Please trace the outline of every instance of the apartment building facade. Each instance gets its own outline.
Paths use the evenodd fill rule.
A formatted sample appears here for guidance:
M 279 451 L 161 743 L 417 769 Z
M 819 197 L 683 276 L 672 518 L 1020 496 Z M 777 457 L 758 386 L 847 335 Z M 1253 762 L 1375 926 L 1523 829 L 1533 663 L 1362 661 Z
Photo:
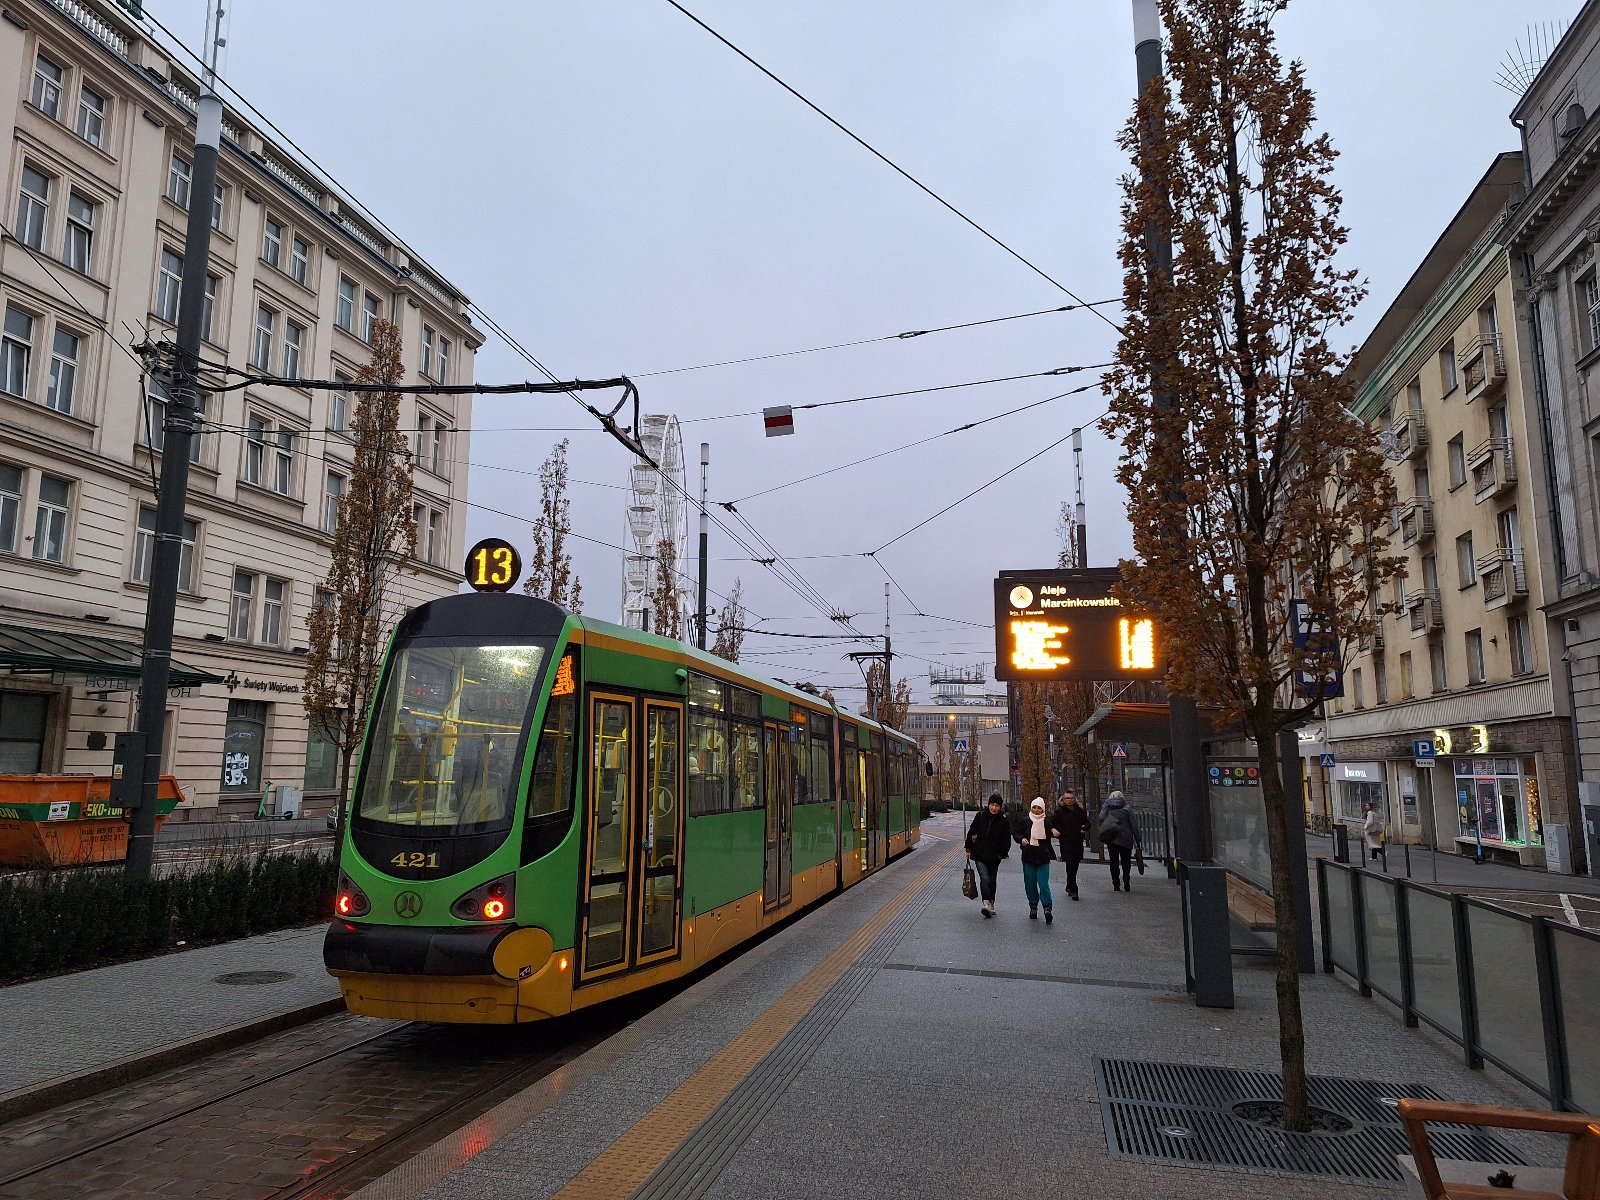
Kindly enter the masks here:
M 309 165 L 227 110 L 215 196 L 191 194 L 196 83 L 125 9 L 91 0 L 8 0 L 0 25 L 1 123 L 13 129 L 5 171 L 7 229 L 0 256 L 0 773 L 110 773 L 113 735 L 132 726 L 149 575 L 165 396 L 131 347 L 174 338 L 189 205 L 210 204 L 213 222 L 201 357 L 263 375 L 336 381 L 351 378 L 369 357 L 373 321 L 394 322 L 403 337 L 408 383 L 470 384 L 481 335 L 469 323 L 468 300 Z M 333 520 L 353 470 L 352 396 L 337 389 L 255 385 L 206 397 L 202 432 L 192 449 L 164 768 L 179 778 L 188 817 L 254 814 L 269 786 L 303 789 L 310 807 L 333 802 L 336 756 L 308 728 L 301 702 L 307 618 L 326 573 Z M 402 606 L 455 592 L 465 533 L 467 397 L 404 396 L 401 423 L 412 443 L 419 545 L 415 572 L 401 576 Z
M 1544 609 L 1552 549 L 1542 476 L 1543 445 L 1521 354 L 1522 325 L 1515 318 L 1515 288 L 1504 238 L 1524 181 L 1521 154 L 1499 155 L 1359 350 L 1357 412 L 1378 429 L 1400 497 L 1390 532 L 1407 570 L 1385 599 L 1398 610 L 1355 654 L 1346 669 L 1343 696 L 1329 703 L 1325 745 L 1337 761 L 1321 769 L 1333 821 L 1358 824 L 1369 800 L 1386 816 L 1393 837 L 1453 850 L 1570 872 L 1573 783 L 1568 695 L 1551 668 L 1561 660 Z M 1432 765 L 1419 765 L 1416 741 L 1432 744 Z

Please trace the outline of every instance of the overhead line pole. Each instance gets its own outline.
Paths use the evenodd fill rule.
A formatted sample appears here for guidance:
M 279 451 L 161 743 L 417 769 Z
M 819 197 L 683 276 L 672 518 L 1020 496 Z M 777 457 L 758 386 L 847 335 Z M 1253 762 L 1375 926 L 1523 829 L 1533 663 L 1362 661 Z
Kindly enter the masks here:
M 177 352 L 170 371 L 161 450 L 161 466 L 141 668 L 137 727 L 132 737 L 119 739 L 120 796 L 131 825 L 126 868 L 128 875 L 142 877 L 151 874 L 164 737 L 191 447 L 201 403 L 198 382 L 202 326 L 223 107 L 214 87 L 220 52 L 225 40 L 220 0 L 209 0 L 207 16 L 206 62 L 196 113 L 196 134 L 176 336 Z
M 1208 860 L 1209 828 L 1208 800 L 1204 786 L 1205 770 L 1196 705 L 1192 698 L 1168 693 L 1171 740 L 1175 857 L 1199 863 Z M 1132 0 L 1138 91 L 1140 98 L 1163 73 L 1159 0 Z M 1171 229 L 1164 223 L 1151 222 L 1145 229 L 1146 247 L 1155 270 L 1169 286 L 1173 275 Z M 1152 382 L 1151 405 L 1158 413 L 1170 410 L 1173 400 L 1158 373 Z M 1183 529 L 1167 530 L 1169 538 L 1185 537 Z M 1157 131 L 1145 129 L 1141 136 L 1150 137 Z
M 707 501 L 709 458 L 709 443 L 701 442 L 701 481 L 699 515 L 698 553 L 697 647 L 702 651 L 706 649 L 708 614 L 707 608 L 708 574 L 708 536 L 709 520 L 707 510 Z

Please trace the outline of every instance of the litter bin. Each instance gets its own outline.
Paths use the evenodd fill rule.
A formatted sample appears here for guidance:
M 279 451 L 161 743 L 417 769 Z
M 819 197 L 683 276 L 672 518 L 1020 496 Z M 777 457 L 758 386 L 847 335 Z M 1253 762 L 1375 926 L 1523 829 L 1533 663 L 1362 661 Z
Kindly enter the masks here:
M 1349 832 L 1347 826 L 1337 823 L 1331 826 L 1331 833 L 1333 845 L 1333 858 L 1335 862 L 1348 864 L 1350 860 L 1349 841 Z

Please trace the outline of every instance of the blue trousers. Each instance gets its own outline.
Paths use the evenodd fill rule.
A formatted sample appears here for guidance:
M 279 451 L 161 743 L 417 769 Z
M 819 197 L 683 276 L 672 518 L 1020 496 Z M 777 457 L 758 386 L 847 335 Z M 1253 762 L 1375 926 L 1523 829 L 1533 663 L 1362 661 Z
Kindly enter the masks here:
M 1036 907 L 1041 901 L 1047 910 L 1053 909 L 1053 899 L 1049 882 L 1049 860 L 1037 864 L 1023 863 L 1022 867 L 1025 890 L 1030 908 Z
M 996 897 L 996 880 L 998 864 L 994 863 L 986 863 L 980 860 L 974 860 L 980 892 L 980 899 L 993 903 Z

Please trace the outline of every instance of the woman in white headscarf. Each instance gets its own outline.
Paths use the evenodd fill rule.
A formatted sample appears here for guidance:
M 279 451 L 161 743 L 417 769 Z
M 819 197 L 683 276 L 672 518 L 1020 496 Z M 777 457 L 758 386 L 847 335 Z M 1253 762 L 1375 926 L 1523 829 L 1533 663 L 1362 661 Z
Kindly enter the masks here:
M 1047 827 L 1045 802 L 1042 797 L 1035 797 L 1015 836 L 1021 847 L 1023 877 L 1029 908 L 1030 919 L 1037 919 L 1039 906 L 1042 901 L 1046 924 L 1053 924 L 1053 899 L 1049 883 L 1049 865 L 1054 856 L 1051 839 L 1057 833 Z

